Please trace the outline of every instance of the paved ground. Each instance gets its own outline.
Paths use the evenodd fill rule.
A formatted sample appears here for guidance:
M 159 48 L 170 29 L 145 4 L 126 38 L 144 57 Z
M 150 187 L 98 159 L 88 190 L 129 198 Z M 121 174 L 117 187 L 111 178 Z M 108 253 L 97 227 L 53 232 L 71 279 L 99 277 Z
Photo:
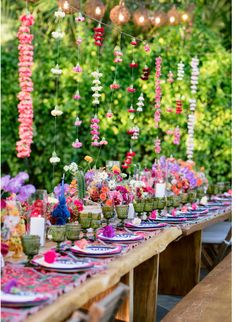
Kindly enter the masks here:
M 157 318 L 156 322 L 160 322 L 163 317 L 183 298 L 180 296 L 175 296 L 163 295 L 159 294 L 158 297 L 157 314 Z M 202 268 L 201 271 L 201 281 L 208 273 L 206 269 Z

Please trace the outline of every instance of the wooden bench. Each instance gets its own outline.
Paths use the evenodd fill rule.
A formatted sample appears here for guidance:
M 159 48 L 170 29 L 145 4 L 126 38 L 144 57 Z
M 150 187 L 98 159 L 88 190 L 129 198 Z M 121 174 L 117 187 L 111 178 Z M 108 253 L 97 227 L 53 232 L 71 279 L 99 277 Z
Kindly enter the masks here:
M 231 253 L 230 253 L 196 286 L 160 321 L 163 322 L 231 322 L 232 301 L 231 296 L 231 284 L 232 280 L 231 273 L 232 268 L 231 259 Z

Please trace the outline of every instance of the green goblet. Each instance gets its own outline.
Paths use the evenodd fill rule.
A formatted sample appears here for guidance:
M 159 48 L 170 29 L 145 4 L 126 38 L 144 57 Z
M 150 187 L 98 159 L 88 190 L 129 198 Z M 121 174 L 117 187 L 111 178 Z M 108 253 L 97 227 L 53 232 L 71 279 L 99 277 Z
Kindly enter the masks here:
M 184 205 L 188 203 L 188 194 L 186 193 L 181 193 L 181 195 L 180 196 L 182 205 Z
M 212 184 L 208 186 L 207 192 L 210 197 L 214 195 L 218 194 L 218 186 L 216 184 Z
M 157 210 L 158 208 L 159 199 L 161 198 L 155 197 L 153 199 L 153 210 Z
M 221 194 L 225 192 L 225 183 L 223 182 L 219 182 L 218 184 L 217 182 L 218 192 L 218 193 L 222 193 Z
M 24 253 L 26 254 L 28 258 L 26 259 L 28 260 L 26 266 L 32 266 L 31 261 L 35 255 L 36 255 L 39 253 L 40 245 L 40 237 L 37 235 L 23 235 L 21 238 L 21 240 L 23 248 Z
M 225 182 L 224 187 L 225 192 L 229 192 L 227 191 L 231 190 L 232 185 L 231 184 L 230 182 Z
M 95 242 L 96 239 L 96 234 L 97 230 L 101 225 L 101 215 L 99 214 L 92 214 L 91 224 L 91 228 L 93 228 L 93 236 Z
M 196 201 L 197 193 L 195 190 L 192 190 L 188 192 L 188 202 L 193 203 Z
M 166 201 L 167 212 L 169 213 L 170 210 L 173 205 L 174 196 L 167 196 Z
M 118 227 L 123 228 L 124 228 L 124 224 L 125 218 L 126 220 L 128 216 L 128 212 L 129 206 L 127 205 L 117 205 L 116 208 L 117 217 L 120 219 L 120 225 L 119 223 Z
M 62 251 L 60 249 L 60 243 L 64 241 L 65 241 L 66 235 L 66 226 L 64 225 L 52 225 L 54 226 L 50 226 L 49 230 L 49 234 L 50 232 L 52 236 L 52 240 L 57 243 L 56 251 L 58 252 Z
M 79 215 L 79 221 L 81 225 L 83 233 L 83 238 L 88 239 L 87 233 L 87 229 L 90 228 L 91 224 L 92 216 L 92 214 L 88 213 L 83 213 Z
M 161 211 L 165 208 L 166 204 L 166 200 L 165 197 L 162 197 L 158 198 L 158 200 L 157 209 Z
M 102 211 L 103 215 L 107 222 L 107 225 L 109 225 L 109 221 L 112 217 L 113 219 L 114 213 L 114 207 L 112 206 L 102 206 Z
M 136 212 L 138 217 L 141 219 L 143 211 L 144 211 L 144 204 L 143 200 L 140 200 L 136 199 L 133 204 L 135 212 Z
M 71 241 L 71 245 L 72 247 L 74 246 L 74 242 L 77 240 L 79 240 L 80 236 L 81 227 L 80 225 L 71 223 L 72 224 L 66 224 L 66 238 Z
M 199 187 L 197 190 L 197 197 L 200 201 L 204 195 L 205 195 L 204 190 L 202 187 Z
M 145 201 L 144 208 L 144 212 L 148 213 L 147 214 L 148 217 L 151 211 L 152 213 L 153 207 L 153 199 L 151 198 L 147 198 Z
M 173 206 L 174 208 L 178 208 L 180 205 L 181 199 L 180 201 L 180 196 L 176 195 L 174 195 L 173 198 Z

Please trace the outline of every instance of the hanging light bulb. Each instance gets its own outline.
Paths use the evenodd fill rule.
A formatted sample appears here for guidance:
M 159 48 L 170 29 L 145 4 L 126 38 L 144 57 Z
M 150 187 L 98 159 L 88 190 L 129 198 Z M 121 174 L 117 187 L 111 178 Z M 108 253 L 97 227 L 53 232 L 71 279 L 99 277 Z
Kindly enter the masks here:
M 130 17 L 130 13 L 126 6 L 124 1 L 120 1 L 120 4 L 111 9 L 110 14 L 110 18 L 113 23 L 117 25 L 121 25 L 126 23 L 129 21 Z
M 160 12 L 155 12 L 152 17 L 151 20 L 152 24 L 157 27 L 159 27 L 165 24 L 166 20 L 166 15 L 164 13 Z
M 87 0 L 85 6 L 85 12 L 87 16 L 92 18 L 101 20 L 103 18 L 106 8 L 102 1 L 100 0 Z
M 185 13 L 182 15 L 182 19 L 185 23 L 189 18 L 189 17 L 187 13 Z
M 100 16 L 101 12 L 101 9 L 98 5 L 95 10 L 95 14 L 98 16 Z
M 155 20 L 155 24 L 158 25 L 161 23 L 161 18 L 160 17 L 156 17 Z
M 133 15 L 134 23 L 139 26 L 147 28 L 150 26 L 150 23 L 148 11 L 144 8 L 140 8 L 136 10 Z
M 175 7 L 175 5 L 172 9 L 171 7 L 171 11 L 170 9 L 167 14 L 169 22 L 172 25 L 177 25 L 179 21 L 179 14 Z
M 76 12 L 80 9 L 80 0 L 58 0 L 58 5 L 61 10 L 68 14 L 72 14 Z
M 63 8 L 64 10 L 68 10 L 70 5 L 69 6 L 69 2 L 68 1 L 64 1 Z

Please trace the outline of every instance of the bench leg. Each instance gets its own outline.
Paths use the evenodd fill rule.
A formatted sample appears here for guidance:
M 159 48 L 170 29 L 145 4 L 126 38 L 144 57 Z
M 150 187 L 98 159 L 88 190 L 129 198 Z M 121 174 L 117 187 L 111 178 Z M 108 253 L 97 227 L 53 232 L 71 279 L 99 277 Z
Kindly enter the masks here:
M 167 247 L 165 251 L 160 254 L 159 282 L 159 294 L 176 295 L 183 296 L 187 294 L 199 281 L 200 276 L 201 258 L 201 231 L 197 231 L 189 235 L 182 237 L 179 241 L 173 242 Z
M 134 271 L 134 322 L 152 322 L 156 321 L 157 294 L 158 284 L 159 259 L 159 255 L 155 255 L 135 268 Z

